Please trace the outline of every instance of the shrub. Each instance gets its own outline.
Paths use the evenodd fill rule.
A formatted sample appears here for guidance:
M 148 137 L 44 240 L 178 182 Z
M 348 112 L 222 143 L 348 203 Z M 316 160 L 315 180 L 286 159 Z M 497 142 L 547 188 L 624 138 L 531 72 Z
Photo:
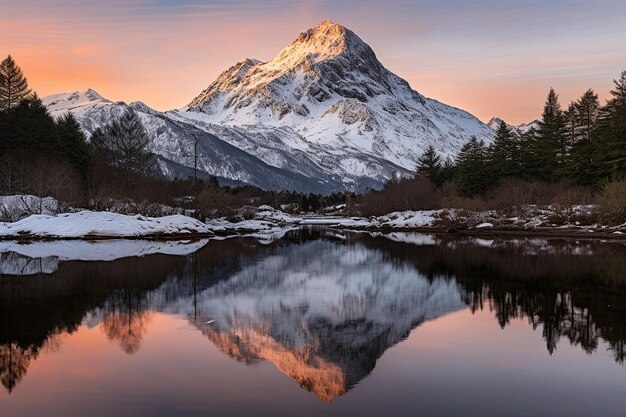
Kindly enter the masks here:
M 607 222 L 617 224 L 622 224 L 626 222 L 626 180 L 621 180 L 608 183 L 603 187 L 596 200 Z
M 362 200 L 358 207 L 358 211 L 365 216 L 372 216 L 385 214 L 396 211 L 413 210 L 429 210 L 441 207 L 441 192 L 425 175 L 419 175 L 414 178 L 395 180 L 386 184 L 383 190 L 379 191 L 373 191 L 363 196 Z

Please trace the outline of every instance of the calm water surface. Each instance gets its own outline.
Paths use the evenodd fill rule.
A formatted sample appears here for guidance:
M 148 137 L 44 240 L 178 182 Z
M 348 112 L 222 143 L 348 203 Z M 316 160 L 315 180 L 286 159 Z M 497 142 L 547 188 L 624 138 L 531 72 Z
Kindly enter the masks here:
M 0 416 L 10 416 L 383 416 L 626 416 L 626 246 L 619 243 L 552 241 L 533 239 L 454 239 L 416 234 L 369 235 L 312 229 L 293 231 L 277 242 L 236 239 L 180 243 L 130 242 L 48 242 L 26 245 L 0 241 Z

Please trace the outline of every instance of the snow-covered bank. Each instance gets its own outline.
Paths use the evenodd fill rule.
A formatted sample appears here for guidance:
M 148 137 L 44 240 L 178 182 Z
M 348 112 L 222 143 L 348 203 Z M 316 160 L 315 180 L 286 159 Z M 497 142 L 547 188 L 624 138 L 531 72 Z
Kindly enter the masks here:
M 265 206 L 255 208 L 246 207 L 246 213 L 253 213 L 250 219 L 231 221 L 224 218 L 202 221 L 183 215 L 174 215 L 159 217 L 151 217 L 104 212 L 84 211 L 54 215 L 37 214 L 12 223 L 0 223 L 0 239 L 6 240 L 15 239 L 103 239 L 122 238 L 143 239 L 204 237 L 225 238 L 235 236 L 253 237 L 264 243 L 270 243 L 283 237 L 289 230 L 304 226 L 322 226 L 330 228 L 375 231 L 402 231 L 474 233 L 479 234 L 500 232 L 534 235 L 541 233 L 579 235 L 619 238 L 626 233 L 626 218 L 623 224 L 612 226 L 597 223 L 593 214 L 593 206 L 574 206 L 566 208 L 528 206 L 506 211 L 492 211 L 474 212 L 452 209 L 396 212 L 370 218 L 315 215 L 311 214 L 296 216 Z
M 142 240 L 112 239 L 99 241 L 69 240 L 42 241 L 27 243 L 22 243 L 14 241 L 0 241 L 0 274 L 13 275 L 51 274 L 58 270 L 60 262 L 69 261 L 111 261 L 131 257 L 140 257 L 157 254 L 177 256 L 182 256 L 196 252 L 208 243 L 208 239 L 193 241 L 162 241 Z
M 580 235 L 595 233 L 599 236 L 606 237 L 619 238 L 626 233 L 626 218 L 621 225 L 609 225 L 600 223 L 594 215 L 595 206 L 577 205 L 565 208 L 552 206 L 542 207 L 532 205 L 505 211 L 482 211 L 476 212 L 464 210 L 452 209 L 395 212 L 384 215 L 367 218 L 361 217 L 331 217 L 321 216 L 315 217 L 307 216 L 293 217 L 282 212 L 265 207 L 256 214 L 255 221 L 267 221 L 279 219 L 284 224 L 303 226 L 317 225 L 341 229 L 349 229 L 375 231 L 400 231 L 480 233 L 507 232 L 530 235 L 543 233 L 547 234 Z
M 67 213 L 54 216 L 48 215 L 34 215 L 13 223 L 0 223 L 0 238 L 4 239 L 21 238 L 46 239 L 110 238 L 132 238 L 194 236 L 210 236 L 214 234 L 210 226 L 198 220 L 182 215 L 176 215 L 153 218 L 137 215 L 131 216 L 107 212 L 80 211 L 75 213 Z
M 622 224 L 616 225 L 603 224 L 594 213 L 595 207 L 587 205 L 576 205 L 567 208 L 549 206 L 545 207 L 533 206 L 519 207 L 513 210 L 499 211 L 472 211 L 452 209 L 445 209 L 425 211 L 412 211 L 396 212 L 363 220 L 369 222 L 368 226 L 352 228 L 371 230 L 385 230 L 454 232 L 476 234 L 501 233 L 509 233 L 523 235 L 549 234 L 554 235 L 587 235 L 591 237 L 593 232 L 604 237 L 620 238 L 626 232 L 626 218 Z
M 303 218 L 290 215 L 266 206 L 260 206 L 252 219 L 233 222 L 224 218 L 208 219 L 204 222 L 184 215 L 174 215 L 159 217 L 150 217 L 138 215 L 131 215 L 109 212 L 80 211 L 71 213 L 53 214 L 34 214 L 13 222 L 0 222 L 0 239 L 5 240 L 17 239 L 28 240 L 80 239 L 113 239 L 126 238 L 139 239 L 143 238 L 212 237 L 226 238 L 234 236 L 253 237 L 263 243 L 270 243 L 281 238 L 290 230 L 303 225 L 321 225 L 339 227 L 366 227 L 370 224 L 365 220 L 356 218 L 328 217 Z
M 366 219 L 358 217 L 350 217 L 314 215 L 299 216 L 295 216 L 273 208 L 265 205 L 257 208 L 247 207 L 247 211 L 256 210 L 252 219 L 237 221 L 239 222 L 232 222 L 224 218 L 214 219 L 208 219 L 207 224 L 213 231 L 219 234 L 247 234 L 255 232 L 263 233 L 267 233 L 277 229 L 301 226 L 308 226 L 349 227 L 366 227 L 370 226 L 370 222 Z
M 228 223 L 232 229 L 240 228 L 249 225 L 249 228 L 254 228 L 258 224 L 270 224 L 308 226 L 322 226 L 335 228 L 358 229 L 390 229 L 397 228 L 401 229 L 412 228 L 420 228 L 435 227 L 437 223 L 450 214 L 447 210 L 393 212 L 387 215 L 369 218 L 361 217 L 350 217 L 315 215 L 293 216 L 278 210 L 273 209 L 268 206 L 262 206 L 255 215 L 253 220 L 244 221 L 237 223 Z M 219 222 L 213 224 L 220 225 L 219 220 L 214 222 Z

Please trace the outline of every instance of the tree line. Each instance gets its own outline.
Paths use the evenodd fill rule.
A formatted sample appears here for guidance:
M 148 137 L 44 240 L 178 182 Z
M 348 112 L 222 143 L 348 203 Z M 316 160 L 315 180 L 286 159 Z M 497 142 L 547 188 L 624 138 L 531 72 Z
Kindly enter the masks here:
M 618 209 L 626 211 L 623 195 L 626 190 L 626 70 L 614 83 L 610 98 L 602 107 L 594 90 L 589 90 L 564 111 L 553 88 L 549 92 L 538 128 L 521 133 L 502 122 L 491 145 L 473 136 L 464 146 L 456 159 L 444 161 L 431 146 L 418 159 L 416 180 L 390 181 L 381 192 L 371 192 L 362 197 L 349 194 L 326 196 L 288 192 L 265 191 L 254 187 L 220 187 L 215 178 L 167 181 L 160 171 L 155 155 L 150 152 L 150 139 L 138 115 L 130 108 L 118 119 L 96 129 L 88 140 L 75 117 L 69 112 L 58 118 L 52 117 L 36 93 L 29 88 L 27 78 L 10 55 L 0 63 L 0 193 L 52 196 L 77 206 L 109 210 L 112 201 L 126 199 L 193 208 L 208 214 L 226 214 L 241 206 L 253 204 L 291 205 L 294 211 L 320 210 L 327 206 L 346 202 L 352 211 L 364 201 L 375 208 L 363 208 L 362 213 L 376 214 L 403 209 L 435 208 L 439 205 L 456 206 L 453 197 L 476 198 L 496 192 L 513 181 L 578 186 L 594 191 L 611 184 L 623 184 L 613 189 Z M 452 196 L 435 204 L 435 194 Z M 192 204 L 180 203 L 192 195 Z M 551 189 L 545 187 L 543 194 L 551 194 Z
M 610 91 L 611 97 L 602 107 L 596 93 L 590 88 L 579 99 L 571 103 L 566 110 L 562 109 L 558 96 L 553 88 L 549 91 L 538 127 L 523 133 L 512 128 L 503 121 L 498 126 L 493 143 L 487 146 L 483 140 L 473 137 L 463 146 L 455 161 L 443 161 L 431 145 L 418 159 L 417 172 L 425 175 L 435 184 L 440 185 L 453 179 L 458 193 L 466 197 L 480 196 L 497 186 L 504 180 L 513 178 L 553 183 L 561 181 L 596 189 L 609 182 L 622 180 L 626 175 L 626 70 L 614 81 L 614 88 Z
M 153 156 L 148 149 L 148 137 L 136 113 L 130 109 L 117 121 L 97 129 L 88 141 L 76 118 L 69 112 L 57 118 L 53 117 L 37 95 L 29 88 L 27 79 L 10 54 L 0 65 L 0 192 L 7 194 L 21 194 L 50 195 L 76 203 L 98 194 L 103 178 L 114 188 L 119 184 L 128 185 L 137 179 L 154 177 L 157 173 Z

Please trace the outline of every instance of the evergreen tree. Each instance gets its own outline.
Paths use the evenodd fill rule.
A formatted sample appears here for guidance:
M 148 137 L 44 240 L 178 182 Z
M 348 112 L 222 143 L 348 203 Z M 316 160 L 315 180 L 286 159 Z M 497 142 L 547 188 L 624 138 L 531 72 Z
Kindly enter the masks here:
M 621 106 L 626 106 L 626 70 L 623 70 L 621 74 L 619 79 L 613 81 L 615 89 L 611 90 L 611 95 L 613 96 L 611 100 L 617 104 Z
M 441 168 L 440 175 L 440 180 L 442 184 L 448 181 L 454 180 L 453 179 L 455 174 L 456 168 L 454 161 L 452 159 L 448 158 L 443 164 Z
M 470 197 L 482 194 L 492 185 L 492 179 L 487 173 L 488 160 L 487 155 L 487 149 L 483 140 L 480 141 L 473 135 L 468 142 L 463 146 L 457 158 L 456 175 L 456 182 L 460 193 L 465 196 Z
M 417 174 L 425 174 L 429 178 L 431 182 L 437 185 L 441 185 L 441 169 L 442 171 L 441 158 L 437 153 L 432 145 L 430 145 L 418 159 L 417 168 Z
M 519 163 L 517 155 L 518 153 L 516 136 L 512 129 L 502 120 L 496 132 L 495 138 L 490 150 L 492 164 L 490 166 L 493 175 L 496 179 L 513 176 L 519 173 Z
M 34 95 L 19 102 L 19 104 L 10 111 L 7 110 L 0 112 L 0 149 L 13 154 L 28 155 L 33 156 L 38 153 L 49 153 L 56 152 L 56 147 L 57 133 L 54 119 L 50 116 L 47 109 L 36 95 Z
M 526 132 L 520 133 L 518 140 L 519 176 L 526 178 L 534 178 L 537 169 L 536 162 L 538 159 L 536 146 L 537 138 L 537 133 L 534 127 L 533 127 Z
M 71 116 L 65 116 L 55 121 L 41 101 L 35 94 L 20 101 L 18 105 L 10 110 L 0 111 L 0 192 L 21 193 L 30 193 L 38 195 L 60 193 L 55 196 L 76 196 L 85 184 L 82 180 L 86 179 L 87 162 L 90 158 L 90 153 L 84 137 L 76 120 Z M 53 176 L 48 175 L 50 171 L 55 172 Z
M 566 136 L 568 143 L 573 144 L 576 142 L 576 136 L 578 129 L 577 123 L 578 119 L 576 104 L 572 101 L 564 113 L 564 117 L 566 122 Z
M 559 175 L 564 169 L 567 156 L 566 127 L 565 119 L 556 93 L 554 89 L 550 89 L 544 108 L 538 130 L 532 145 L 533 157 L 531 169 L 533 176 L 541 180 L 551 181 L 557 179 Z
M 597 183 L 598 173 L 597 157 L 595 154 L 595 149 L 597 145 L 596 140 L 592 138 L 597 123 L 599 111 L 599 105 L 598 96 L 589 88 L 579 100 L 571 104 L 566 115 L 572 119 L 568 121 L 568 132 L 567 136 L 569 149 L 567 164 L 567 174 L 573 178 L 577 182 L 583 185 L 591 185 Z
M 16 63 L 10 55 L 0 63 L 0 110 L 13 110 L 23 100 L 27 98 L 31 94 L 26 77 L 24 76 L 20 67 Z
M 600 105 L 598 100 L 598 96 L 592 89 L 588 89 L 583 95 L 574 105 L 575 107 L 575 141 L 580 140 L 591 140 L 591 135 L 596 124 Z
M 598 173 L 599 179 L 605 178 L 614 180 L 621 179 L 626 177 L 626 71 L 623 71 L 619 79 L 614 80 L 614 89 L 610 91 L 611 97 L 600 111 L 600 119 L 596 133 L 596 143 L 594 147 L 596 160 L 599 168 Z
M 91 142 L 98 152 L 104 155 L 108 160 L 110 164 L 121 170 L 128 175 L 129 179 L 134 175 L 143 175 L 150 176 L 155 174 L 155 168 L 153 156 L 148 150 L 149 138 L 138 116 L 132 109 L 128 109 L 119 120 L 93 132 L 91 138 Z
M 90 157 L 90 150 L 87 144 L 86 138 L 77 120 L 71 113 L 68 113 L 57 120 L 58 138 L 58 151 L 62 154 L 64 158 L 68 159 L 75 169 L 83 175 L 87 175 Z

